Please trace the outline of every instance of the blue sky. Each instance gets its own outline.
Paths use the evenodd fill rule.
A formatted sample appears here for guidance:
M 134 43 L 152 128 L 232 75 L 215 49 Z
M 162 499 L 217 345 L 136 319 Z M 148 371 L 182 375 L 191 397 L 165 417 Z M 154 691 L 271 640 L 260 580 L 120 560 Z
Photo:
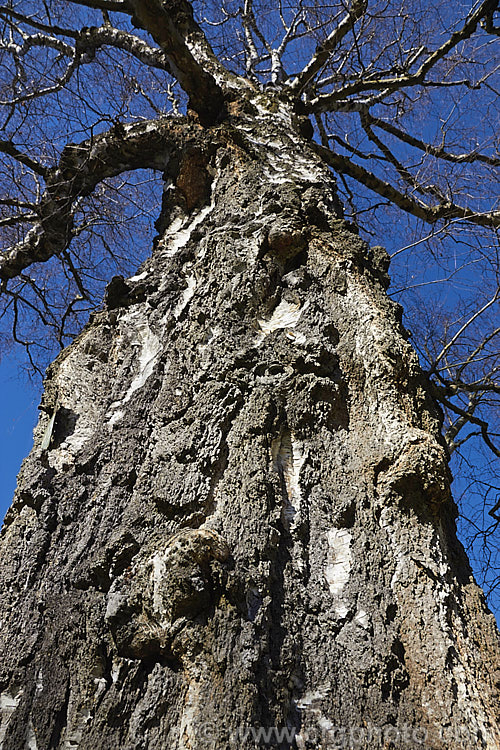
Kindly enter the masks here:
M 16 483 L 16 478 L 22 462 L 31 449 L 33 442 L 33 430 L 38 418 L 38 404 L 40 400 L 41 386 L 37 388 L 19 371 L 19 364 L 14 352 L 11 352 L 0 360 L 0 387 L 2 395 L 2 409 L 0 415 L 0 514 L 2 520 L 11 503 Z

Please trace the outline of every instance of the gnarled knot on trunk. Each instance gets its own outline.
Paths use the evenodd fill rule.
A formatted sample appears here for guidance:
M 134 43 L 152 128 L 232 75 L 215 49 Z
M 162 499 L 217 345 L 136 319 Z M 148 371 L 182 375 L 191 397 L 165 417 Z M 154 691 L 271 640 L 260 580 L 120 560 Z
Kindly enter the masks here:
M 425 434 L 420 439 L 414 438 L 402 449 L 397 459 L 386 468 L 378 473 L 377 485 L 379 496 L 386 495 L 394 491 L 410 503 L 419 499 L 424 499 L 431 511 L 436 510 L 442 505 L 450 501 L 451 497 L 449 486 L 449 472 L 446 455 L 444 449 Z
M 268 231 L 267 240 L 268 246 L 270 251 L 281 260 L 287 260 L 299 254 L 307 246 L 307 238 L 303 226 L 298 220 L 285 214 L 278 217 L 271 225 Z
M 142 658 L 168 653 L 172 640 L 185 625 L 200 617 L 216 598 L 212 567 L 214 561 L 223 562 L 228 559 L 230 552 L 225 540 L 213 530 L 200 528 L 180 530 L 161 545 L 152 545 L 138 554 L 129 569 L 114 581 L 109 591 L 105 618 L 114 638 L 118 652 L 128 658 Z

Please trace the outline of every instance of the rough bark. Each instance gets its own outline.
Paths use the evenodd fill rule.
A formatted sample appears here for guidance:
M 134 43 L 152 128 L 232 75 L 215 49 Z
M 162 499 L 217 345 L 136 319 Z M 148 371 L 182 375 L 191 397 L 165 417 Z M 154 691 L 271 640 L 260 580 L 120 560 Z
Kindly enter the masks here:
M 332 177 L 306 141 L 297 137 L 294 116 L 261 95 L 209 132 L 193 124 L 171 173 L 154 253 L 135 277 L 111 283 L 105 306 L 50 367 L 32 454 L 25 460 L 1 541 L 2 649 L 0 660 L 1 749 L 5 750 L 63 748 L 126 750 L 166 748 L 499 747 L 498 694 L 500 685 L 498 633 L 456 537 L 446 451 L 440 436 L 440 418 L 401 322 L 399 308 L 385 295 L 387 260 L 382 248 L 369 249 L 341 218 Z M 290 730 L 288 735 L 251 734 L 258 727 Z

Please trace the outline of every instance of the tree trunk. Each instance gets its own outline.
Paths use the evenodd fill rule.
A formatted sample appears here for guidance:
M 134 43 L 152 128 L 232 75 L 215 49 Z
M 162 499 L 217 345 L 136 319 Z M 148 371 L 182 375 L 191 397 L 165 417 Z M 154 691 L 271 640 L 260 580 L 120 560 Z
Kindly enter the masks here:
M 499 635 L 456 536 L 446 451 L 440 436 L 440 417 L 400 319 L 400 308 L 385 295 L 387 263 L 382 248 L 368 248 L 341 218 L 332 177 L 306 141 L 296 136 L 297 118 L 262 95 L 208 132 L 193 122 L 170 169 L 154 255 L 134 278 L 111 282 L 105 306 L 49 369 L 33 451 L 23 465 L 13 506 L 6 519 L 1 546 L 2 623 L 0 747 L 4 750 L 63 748 L 84 750 L 362 747 L 498 748 Z

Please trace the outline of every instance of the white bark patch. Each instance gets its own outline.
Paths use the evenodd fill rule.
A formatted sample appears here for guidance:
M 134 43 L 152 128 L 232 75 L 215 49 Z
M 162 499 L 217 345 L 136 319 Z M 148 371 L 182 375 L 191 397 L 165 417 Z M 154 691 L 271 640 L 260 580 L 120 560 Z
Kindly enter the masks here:
M 299 710 L 304 711 L 310 716 L 314 716 L 320 727 L 323 727 L 325 721 L 329 721 L 324 716 L 321 707 L 321 702 L 327 697 L 331 690 L 331 685 L 327 684 L 314 690 L 308 691 L 300 698 L 293 702 Z M 296 734 L 295 739 L 298 750 L 305 750 L 306 746 L 304 737 L 300 734 Z
M 141 273 L 133 276 L 128 279 L 128 281 L 137 281 L 144 280 L 148 275 L 148 271 L 145 271 Z
M 108 420 L 108 425 L 112 426 L 124 416 L 124 410 L 118 408 L 129 402 L 135 392 L 143 386 L 154 371 L 161 349 L 160 341 L 150 328 L 146 319 L 142 318 L 140 311 L 131 311 L 122 316 L 119 327 L 128 335 L 128 346 L 141 348 L 137 360 L 137 368 L 136 373 L 123 399 L 112 403 L 110 409 L 111 413 Z
M 119 682 L 121 678 L 121 672 L 124 664 L 123 660 L 118 658 L 114 658 L 112 663 L 111 674 L 112 684 L 115 684 Z
M 165 559 L 158 553 L 153 559 L 152 577 L 153 587 L 153 610 L 159 617 L 163 611 L 163 599 L 161 591 L 162 583 L 166 576 L 166 566 Z
M 350 546 L 352 537 L 350 533 L 345 529 L 332 528 L 328 532 L 327 536 L 328 544 L 327 563 L 324 574 L 332 596 L 339 598 L 349 578 L 351 567 L 352 559 Z
M 182 227 L 186 220 L 182 217 L 177 217 L 170 225 L 165 232 L 158 244 L 168 257 L 173 257 L 183 244 L 184 234 L 183 236 Z M 186 240 L 186 243 L 189 238 L 189 233 Z
M 194 727 L 195 721 L 198 716 L 200 711 L 199 698 L 199 687 L 197 683 L 191 683 L 187 691 L 180 723 L 179 738 L 179 744 L 178 746 L 180 750 L 194 750 L 197 746 L 196 736 Z
M 215 178 L 212 183 L 211 190 L 211 200 L 210 204 L 189 215 L 188 217 L 177 217 L 166 230 L 158 245 L 160 246 L 167 257 L 172 257 L 176 255 L 180 249 L 186 245 L 190 239 L 193 232 L 215 208 L 216 204 L 216 190 L 218 178 Z M 201 259 L 204 254 L 203 248 L 198 254 Z
M 407 357 L 410 347 L 396 336 L 386 315 L 376 307 L 363 286 L 357 280 L 350 278 L 344 299 L 345 315 L 353 320 L 353 328 L 356 332 L 355 345 L 356 354 L 365 371 L 367 386 L 364 390 L 364 401 L 374 431 L 387 446 L 399 455 L 407 444 L 421 440 L 429 441 L 428 432 L 409 426 L 407 416 L 404 412 L 394 381 L 394 367 L 388 354 Z
M 300 302 L 290 302 L 286 300 L 282 300 L 274 310 L 271 316 L 268 320 L 259 319 L 258 323 L 263 335 L 261 335 L 260 342 L 266 336 L 278 329 L 295 328 L 297 325 L 303 312 L 307 307 L 307 303 L 301 307 Z
M 266 151 L 266 167 L 262 168 L 266 179 L 274 184 L 283 184 L 289 182 L 300 182 L 317 183 L 325 180 L 325 172 L 323 167 L 309 158 L 305 159 L 296 149 L 290 150 L 290 145 L 282 139 L 274 140 L 269 137 L 256 137 L 254 128 L 239 128 L 246 131 L 245 136 L 247 140 L 256 146 Z
M 204 343 L 198 345 L 198 349 L 201 355 L 202 359 L 202 367 L 205 368 L 210 365 L 206 360 L 208 352 L 211 348 L 211 344 L 219 338 L 222 332 L 221 328 L 215 327 L 211 327 L 205 339 Z
M 119 323 L 119 331 L 115 350 L 134 352 L 131 367 L 131 381 L 123 398 L 112 403 L 107 413 L 103 416 L 104 404 L 95 398 L 95 381 L 89 376 L 87 367 L 82 366 L 82 358 L 85 362 L 85 337 L 81 340 L 80 344 L 71 348 L 68 355 L 61 363 L 58 373 L 58 400 L 56 408 L 56 420 L 60 409 L 69 410 L 73 428 L 57 448 L 48 446 L 48 458 L 50 466 L 61 472 L 65 466 L 73 463 L 80 450 L 89 442 L 94 440 L 96 425 L 107 419 L 107 425 L 112 426 L 124 416 L 123 406 L 131 399 L 135 392 L 143 386 L 154 371 L 161 349 L 160 341 L 150 328 L 145 314 L 142 310 L 130 309 L 120 316 Z M 46 435 L 42 445 L 50 440 L 50 435 Z M 109 359 L 113 362 L 113 354 Z
M 447 609 L 447 604 L 452 594 L 451 586 L 448 582 L 449 578 L 449 568 L 443 557 L 438 532 L 433 528 L 427 529 L 425 550 L 421 545 L 421 539 L 417 547 L 410 537 L 408 530 L 403 527 L 391 508 L 383 508 L 380 515 L 379 525 L 386 533 L 390 542 L 389 546 L 395 565 L 394 573 L 391 578 L 391 587 L 396 595 L 408 585 L 408 581 L 421 578 L 419 571 L 426 570 L 431 571 L 434 577 L 434 583 L 429 578 L 429 586 L 433 590 L 431 596 L 433 604 L 433 609 L 437 608 L 437 619 L 444 634 L 450 630 Z
M 107 689 L 107 682 L 105 678 L 94 678 L 94 683 L 96 687 L 95 697 L 94 699 L 96 703 L 100 701 L 101 697 L 103 696 Z
M 28 722 L 26 739 L 27 745 L 28 750 L 38 750 L 38 747 L 34 728 L 31 717 L 30 717 Z
M 400 517 L 390 508 L 385 506 L 381 513 L 379 525 L 387 533 L 387 553 L 393 557 L 395 569 L 391 581 L 391 586 L 409 622 L 420 623 L 424 620 L 430 624 L 425 631 L 416 635 L 416 641 L 412 647 L 416 649 L 423 663 L 428 663 L 445 674 L 456 691 L 456 700 L 471 732 L 480 732 L 487 742 L 486 747 L 496 749 L 497 745 L 491 734 L 488 712 L 483 696 L 476 682 L 469 678 L 475 673 L 476 665 L 472 663 L 474 651 L 459 628 L 454 628 L 450 605 L 458 596 L 453 584 L 440 537 L 445 535 L 440 527 L 429 526 L 425 537 L 421 534 L 413 540 L 412 530 L 402 525 Z M 423 694 L 422 703 L 431 718 L 435 709 L 436 698 L 434 690 L 430 687 Z M 451 649 L 456 655 L 456 660 L 449 665 L 446 658 Z
M 13 693 L 7 691 L 0 694 L 0 750 L 2 750 L 6 732 L 12 716 L 20 702 L 21 698 L 23 694 L 23 690 L 18 690 L 17 692 Z
M 294 701 L 297 707 L 302 710 L 307 709 L 313 707 L 317 703 L 327 697 L 331 689 L 331 685 L 329 684 L 316 689 L 317 690 L 308 691 L 298 700 Z
M 101 421 L 102 415 L 99 402 L 95 400 L 94 381 L 88 377 L 88 371 L 82 368 L 82 348 L 78 346 L 72 349 L 69 355 L 62 361 L 58 374 L 58 401 L 56 409 L 65 408 L 73 415 L 74 423 L 74 429 L 57 448 L 48 448 L 48 460 L 51 467 L 59 471 L 63 470 L 65 465 L 71 464 L 80 450 L 90 441 L 95 438 L 96 424 Z
M 41 450 L 45 450 L 49 448 L 55 421 L 56 413 L 55 410 L 50 418 L 44 433 L 40 446 Z
M 263 121 L 268 125 L 270 117 L 275 122 L 280 121 L 288 130 L 291 126 L 292 122 L 290 108 L 277 102 L 274 98 L 272 102 L 272 112 L 269 106 L 270 102 L 263 96 L 258 96 L 251 99 L 258 112 L 257 120 Z
M 181 297 L 176 306 L 174 310 L 174 317 L 179 318 L 182 313 L 189 303 L 194 296 L 197 284 L 195 276 L 191 275 L 187 280 L 187 285 L 183 292 Z
M 329 719 L 323 716 L 322 715 L 318 721 L 319 726 L 320 726 L 324 733 L 328 733 L 327 734 L 336 728 L 334 723 Z
M 74 750 L 78 748 L 85 734 L 92 715 L 90 710 L 87 709 L 78 711 L 73 715 L 71 724 L 73 725 L 66 728 L 61 745 L 60 744 L 61 750 Z M 68 707 L 68 713 L 71 713 L 71 697 Z
M 283 132 L 291 132 L 292 126 L 290 110 L 287 106 L 277 106 L 274 99 L 272 109 L 265 97 L 259 96 L 251 99 L 259 114 L 252 122 L 238 128 L 245 133 L 245 138 L 260 149 L 265 151 L 265 164 L 264 173 L 267 180 L 275 184 L 283 184 L 287 182 L 305 182 L 310 183 L 331 182 L 331 176 L 318 157 L 310 153 L 305 156 L 301 148 L 296 148 L 297 144 L 292 138 L 284 136 Z M 255 120 L 262 123 L 262 128 L 255 128 Z M 281 132 L 277 133 L 277 125 Z
M 356 614 L 354 620 L 355 622 L 365 629 L 368 629 L 370 626 L 370 617 L 367 612 L 363 610 L 359 610 Z
M 108 426 L 112 426 L 118 422 L 122 419 L 125 413 L 123 410 L 118 410 L 113 413 L 113 414 L 108 421 Z
M 274 470 L 278 472 L 283 479 L 287 496 L 285 500 L 283 515 L 285 523 L 288 527 L 292 524 L 300 510 L 302 497 L 299 483 L 300 473 L 306 457 L 303 445 L 290 430 L 286 429 L 280 436 L 272 442 L 271 451 Z
M 335 611 L 338 618 L 342 620 L 346 619 L 349 613 L 349 608 L 343 605 L 342 605 L 335 607 Z
M 299 182 L 316 183 L 324 180 L 324 170 L 309 160 L 302 159 L 295 153 L 291 156 L 288 156 L 281 146 L 280 152 L 275 153 L 269 152 L 267 161 L 271 168 L 264 168 L 264 173 L 269 181 L 275 184 L 283 184 L 287 182 Z
M 137 330 L 138 338 L 138 342 L 141 346 L 141 351 L 139 357 L 139 368 L 137 373 L 132 382 L 122 403 L 127 403 L 135 392 L 144 385 L 153 372 L 161 348 L 159 340 L 149 327 L 145 321 Z
M 108 595 L 106 608 L 105 613 L 105 620 L 107 621 L 111 619 L 116 616 L 119 612 L 125 601 L 125 596 L 118 591 L 111 590 Z
M 285 332 L 285 336 L 295 344 L 305 344 L 307 340 L 305 334 L 291 330 L 287 329 Z
M 159 246 L 167 257 L 172 257 L 176 255 L 181 248 L 185 246 L 190 239 L 193 232 L 196 228 L 206 217 L 213 209 L 215 203 L 210 204 L 201 209 L 193 215 L 191 214 L 187 219 L 182 217 L 176 218 L 168 228 L 159 243 Z
M 199 345 L 199 350 L 203 350 L 206 348 L 221 335 L 222 329 L 216 326 L 214 327 L 210 327 L 209 331 L 204 344 Z

